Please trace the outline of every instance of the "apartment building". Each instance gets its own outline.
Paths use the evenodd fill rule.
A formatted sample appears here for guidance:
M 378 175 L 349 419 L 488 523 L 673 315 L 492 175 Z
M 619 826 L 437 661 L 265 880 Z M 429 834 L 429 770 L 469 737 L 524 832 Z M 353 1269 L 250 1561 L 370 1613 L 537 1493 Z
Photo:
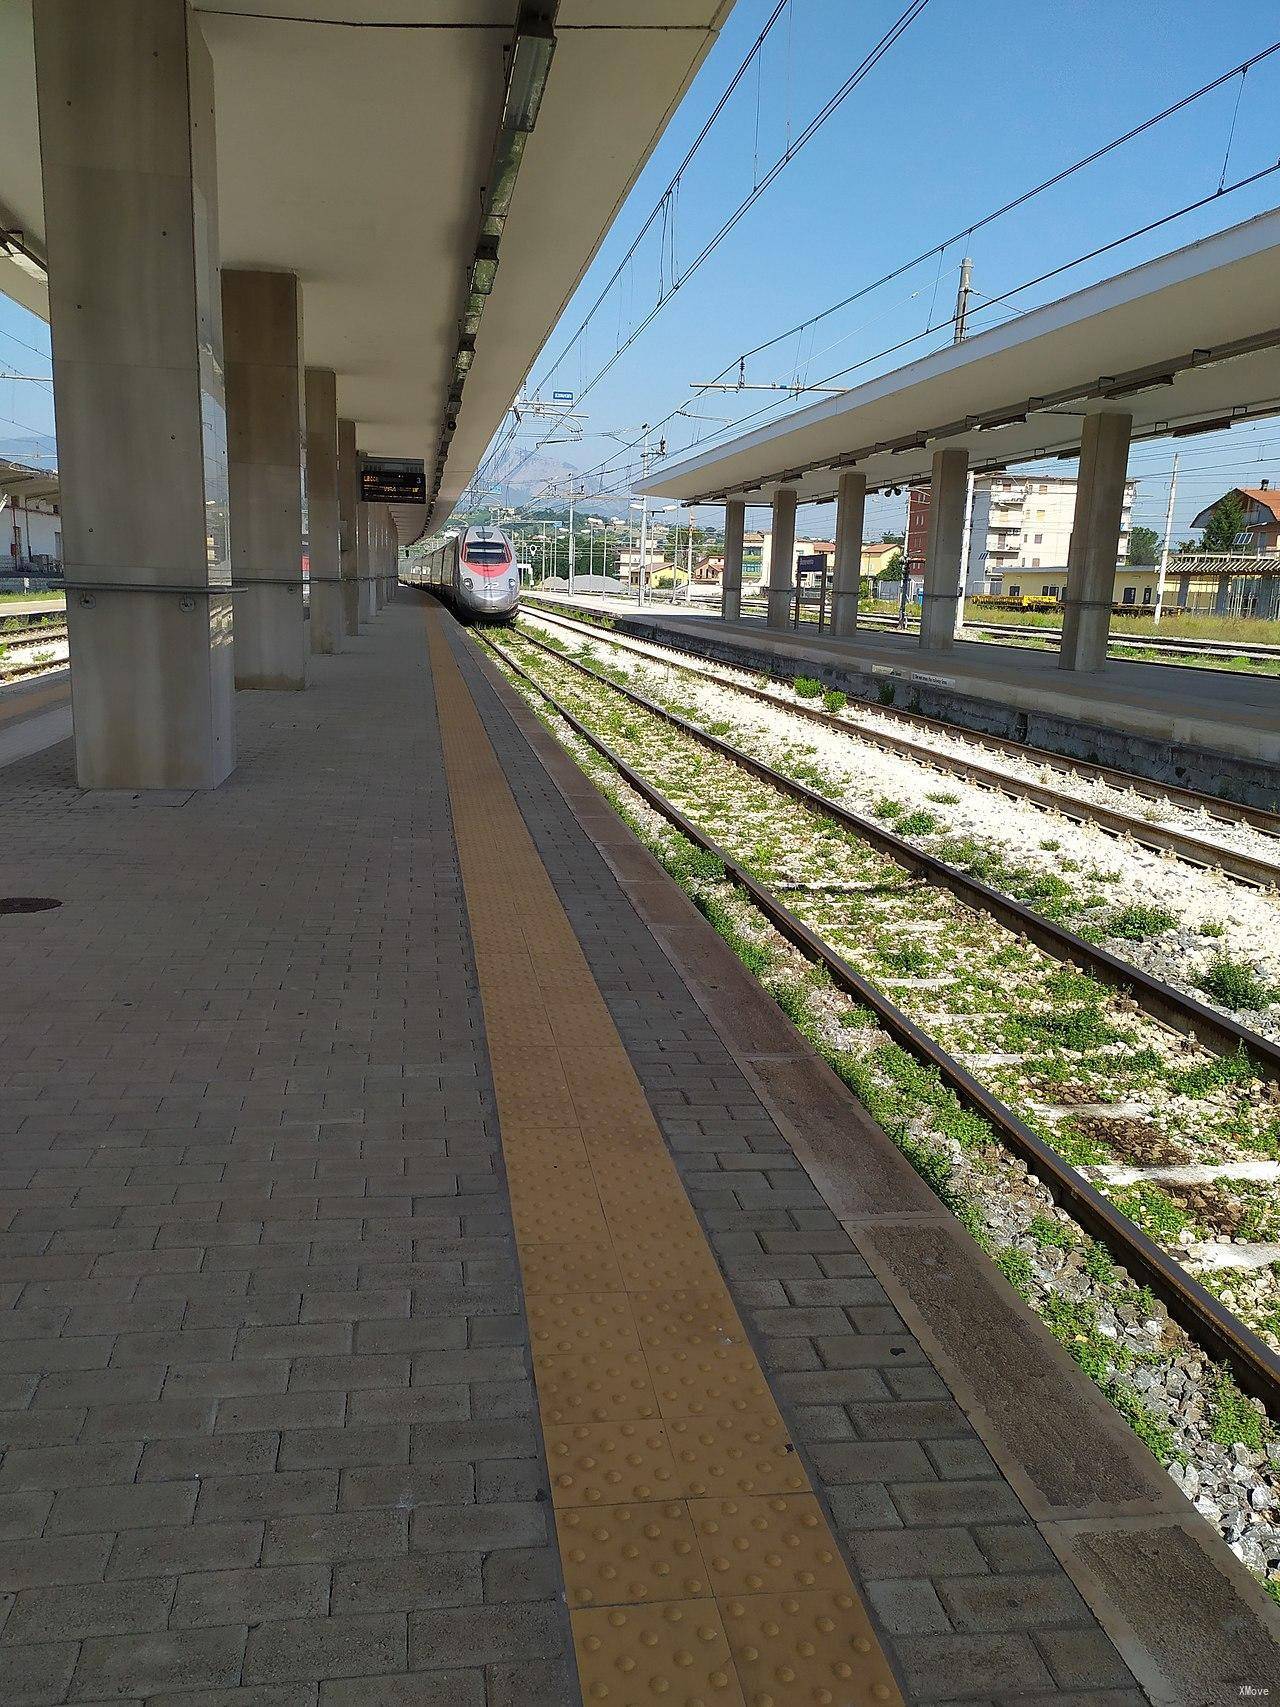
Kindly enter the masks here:
M 1075 476 L 1001 474 L 976 478 L 974 485 L 966 574 L 966 593 L 1014 593 L 1015 584 L 1023 596 L 1059 596 L 1064 580 L 1072 533 L 1077 483 Z M 1126 482 L 1117 562 L 1126 561 L 1136 482 Z M 1038 578 L 1034 572 L 1043 569 L 1046 574 Z

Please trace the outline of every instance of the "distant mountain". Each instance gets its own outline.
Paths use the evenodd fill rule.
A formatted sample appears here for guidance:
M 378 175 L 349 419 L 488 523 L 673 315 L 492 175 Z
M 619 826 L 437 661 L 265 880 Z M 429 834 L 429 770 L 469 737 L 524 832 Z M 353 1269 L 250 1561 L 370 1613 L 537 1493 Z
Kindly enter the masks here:
M 579 508 L 607 519 L 624 519 L 628 512 L 629 492 L 600 494 L 594 489 L 600 483 L 584 479 L 582 471 L 554 456 L 539 453 L 522 464 L 523 452 L 514 447 L 492 473 L 492 479 L 503 488 L 503 499 L 522 509 L 556 511 L 567 510 L 567 501 L 564 495 L 570 488 L 587 491 L 588 495 L 578 500 Z M 510 485 L 506 486 L 505 473 L 508 468 L 512 473 Z M 605 484 L 610 484 L 610 475 L 602 476 Z
M 43 470 L 56 468 L 56 438 L 50 434 L 34 434 L 0 441 L 0 459 L 18 463 Z

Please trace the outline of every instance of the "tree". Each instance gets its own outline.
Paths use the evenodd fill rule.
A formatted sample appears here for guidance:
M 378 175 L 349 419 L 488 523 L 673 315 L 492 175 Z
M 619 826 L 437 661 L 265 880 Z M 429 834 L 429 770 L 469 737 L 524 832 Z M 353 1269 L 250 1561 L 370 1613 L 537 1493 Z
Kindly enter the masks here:
M 1234 548 L 1238 537 L 1243 530 L 1246 518 L 1246 507 L 1233 491 L 1225 495 L 1215 506 L 1203 531 L 1200 551 L 1223 554 L 1231 552 Z
M 905 544 L 905 535 L 901 533 L 884 532 L 881 537 L 881 543 L 891 543 L 901 546 Z
M 1130 566 L 1155 566 L 1159 561 L 1160 536 L 1152 529 L 1142 526 L 1135 526 L 1130 533 L 1127 561 Z
M 878 579 L 889 581 L 902 580 L 904 569 L 904 559 L 902 551 L 898 550 L 891 554 L 884 566 L 878 573 Z

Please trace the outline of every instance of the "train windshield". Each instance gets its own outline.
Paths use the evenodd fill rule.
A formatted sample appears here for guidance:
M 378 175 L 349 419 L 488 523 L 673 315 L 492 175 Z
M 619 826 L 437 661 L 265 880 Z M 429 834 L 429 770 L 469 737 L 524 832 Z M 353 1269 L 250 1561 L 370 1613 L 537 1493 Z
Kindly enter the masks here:
M 463 562 L 483 573 L 491 574 L 510 565 L 513 559 L 510 548 L 501 536 L 489 538 L 468 538 L 464 544 L 462 555 Z

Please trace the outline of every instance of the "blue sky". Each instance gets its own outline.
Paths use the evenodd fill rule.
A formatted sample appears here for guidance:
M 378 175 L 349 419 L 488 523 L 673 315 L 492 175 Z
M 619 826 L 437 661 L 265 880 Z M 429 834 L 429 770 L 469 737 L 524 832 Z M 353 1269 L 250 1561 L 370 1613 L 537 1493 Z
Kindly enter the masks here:
M 927 8 L 584 402 L 586 436 L 580 446 L 549 445 L 548 453 L 591 469 L 640 428 L 678 406 L 737 419 L 769 403 L 778 415 L 797 405 L 762 394 L 690 396 L 689 385 L 736 363 L 739 353 L 841 298 L 1280 38 L 1280 3 L 1262 0 L 929 0 Z M 579 392 L 654 301 L 674 255 L 682 268 L 905 8 L 906 0 L 792 0 L 684 178 L 665 230 L 656 225 L 583 339 L 569 337 L 614 269 L 773 9 L 774 0 L 740 0 L 534 371 L 534 380 Z M 1227 182 L 1280 158 L 1280 53 L 1124 149 L 835 317 L 751 361 L 749 380 L 814 380 L 859 362 L 861 378 L 932 348 L 927 339 L 877 361 L 877 353 L 951 313 L 961 252 L 970 249 L 976 289 L 990 297 L 1218 188 L 1234 114 Z M 1183 442 L 1175 536 L 1198 508 L 1234 482 L 1280 481 L 1280 421 Z M 1018 297 L 1002 313 L 1050 299 L 1280 202 L 1280 173 Z M 48 374 L 48 329 L 0 297 L 0 371 Z M 0 440 L 52 430 L 50 388 L 0 378 Z M 1172 446 L 1136 447 L 1130 469 L 1141 481 L 1135 519 L 1162 529 Z M 665 430 L 673 451 L 695 434 L 733 429 L 683 416 Z M 903 500 L 872 501 L 867 531 L 898 525 Z M 829 508 L 801 515 L 809 529 L 830 527 Z
M 53 404 L 49 347 L 49 330 L 46 323 L 0 294 L 0 442 L 10 443 L 53 433 Z M 19 380 L 4 375 L 21 375 Z M 43 375 L 42 383 L 34 382 Z
M 581 405 L 588 415 L 582 446 L 549 446 L 549 453 L 590 469 L 619 448 L 609 431 L 633 438 L 639 425 L 684 403 L 704 414 L 739 418 L 773 401 L 768 394 L 690 396 L 690 381 L 711 379 L 740 353 L 850 293 L 1280 38 L 1280 6 L 1246 0 L 977 0 L 931 0 L 922 14 Z M 1076 177 L 822 324 L 754 359 L 746 372 L 751 381 L 815 380 L 869 358 L 952 313 L 960 255 L 972 253 L 976 288 L 991 297 L 1218 188 L 1225 163 L 1227 183 L 1280 157 L 1280 58 L 1279 54 Z M 786 144 L 817 111 L 903 10 L 904 0 L 790 0 L 756 71 L 746 77 L 680 185 L 674 246 L 680 266 L 697 252 Z M 581 391 L 655 299 L 670 270 L 670 228 L 661 262 L 661 227 L 653 230 L 583 338 L 569 338 L 625 251 L 773 8 L 773 0 L 741 0 L 534 371 L 534 383 Z M 1013 299 L 1000 313 L 1032 307 L 1280 202 L 1279 174 Z M 1184 443 L 1175 529 L 1232 481 L 1280 476 L 1279 422 Z M 1131 471 L 1142 477 L 1136 519 L 1162 528 L 1172 447 L 1135 448 Z M 946 330 L 859 369 L 858 378 L 898 365 L 949 337 Z M 719 424 L 681 419 L 665 429 L 671 450 Z M 902 505 L 873 503 L 869 525 L 893 525 Z M 829 527 L 831 510 L 817 509 L 801 521 Z M 797 407 L 783 397 L 773 413 Z

